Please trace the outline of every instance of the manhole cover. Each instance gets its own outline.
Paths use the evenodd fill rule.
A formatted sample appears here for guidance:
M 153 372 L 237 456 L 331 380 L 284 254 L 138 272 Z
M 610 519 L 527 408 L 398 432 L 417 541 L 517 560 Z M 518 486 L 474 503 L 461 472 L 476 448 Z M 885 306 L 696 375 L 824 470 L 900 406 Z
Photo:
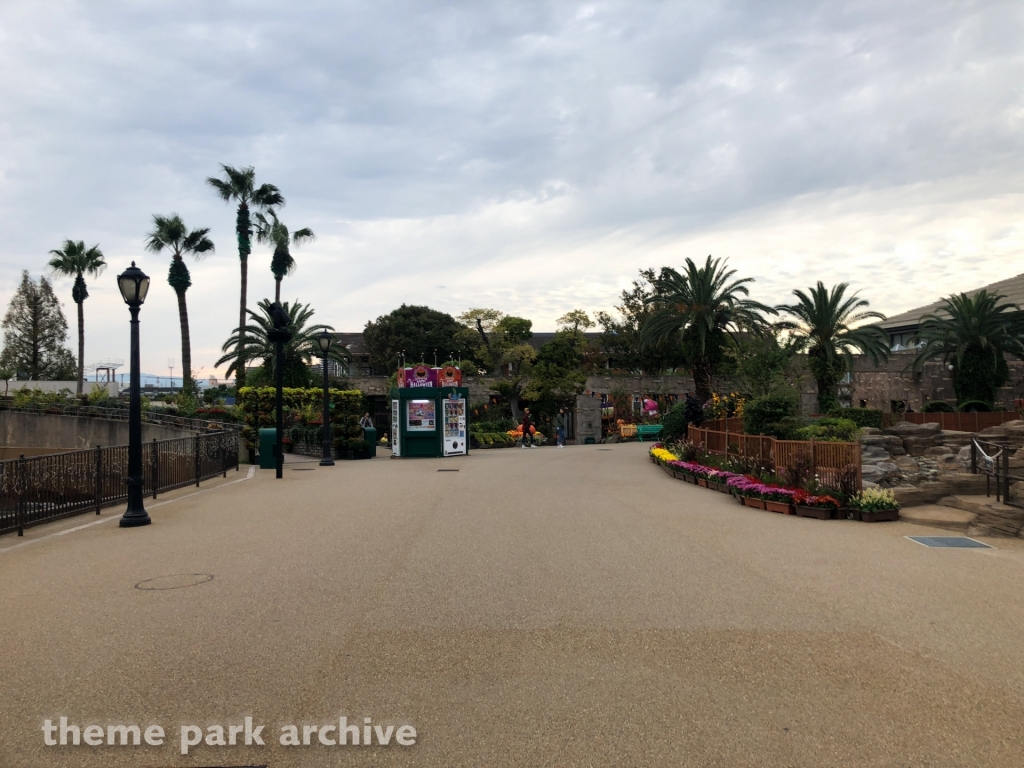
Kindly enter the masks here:
M 614 449 L 604 448 L 599 448 L 595 450 L 602 451 L 611 451 Z
M 134 586 L 136 589 L 145 590 L 168 590 L 196 586 L 213 580 L 214 576 L 210 574 L 177 574 L 172 575 L 157 577 L 140 582 Z
M 933 548 L 992 548 L 991 546 L 968 537 L 958 536 L 908 536 L 909 539 L 925 546 Z
M 315 469 L 313 468 L 291 468 L 291 471 L 315 471 Z
M 460 470 L 456 469 L 439 469 L 436 471 L 441 472 L 457 472 Z

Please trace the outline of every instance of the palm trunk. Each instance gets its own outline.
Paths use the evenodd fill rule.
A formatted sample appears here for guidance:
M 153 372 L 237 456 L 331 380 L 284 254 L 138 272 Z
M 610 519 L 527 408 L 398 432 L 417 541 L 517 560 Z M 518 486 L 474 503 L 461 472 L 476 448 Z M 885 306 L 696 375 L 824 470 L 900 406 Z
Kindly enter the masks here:
M 240 254 L 241 282 L 240 313 L 239 325 L 238 358 L 236 373 L 236 389 L 245 386 L 246 371 L 243 353 L 245 346 L 245 335 L 244 330 L 246 323 L 247 291 L 247 258 Z
M 83 395 L 84 384 L 84 302 L 78 302 L 77 308 L 78 322 L 78 377 L 76 394 L 79 396 Z
M 282 281 L 280 277 L 275 277 L 275 302 L 280 304 L 281 284 Z
M 710 400 L 712 394 L 710 366 L 702 362 L 697 362 L 692 367 L 696 398 L 702 405 Z
M 176 289 L 178 304 L 181 336 L 182 350 L 183 384 L 182 391 L 191 394 L 191 360 L 189 327 L 185 291 Z

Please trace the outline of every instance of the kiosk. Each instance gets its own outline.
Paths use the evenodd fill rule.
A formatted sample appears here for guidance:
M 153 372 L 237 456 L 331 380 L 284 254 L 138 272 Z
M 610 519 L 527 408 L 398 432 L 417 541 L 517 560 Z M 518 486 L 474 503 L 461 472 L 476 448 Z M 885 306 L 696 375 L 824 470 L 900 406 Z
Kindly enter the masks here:
M 423 365 L 398 369 L 398 386 L 391 391 L 392 457 L 436 457 L 469 455 L 468 406 L 469 389 L 461 386 L 461 371 L 453 366 L 434 368 Z

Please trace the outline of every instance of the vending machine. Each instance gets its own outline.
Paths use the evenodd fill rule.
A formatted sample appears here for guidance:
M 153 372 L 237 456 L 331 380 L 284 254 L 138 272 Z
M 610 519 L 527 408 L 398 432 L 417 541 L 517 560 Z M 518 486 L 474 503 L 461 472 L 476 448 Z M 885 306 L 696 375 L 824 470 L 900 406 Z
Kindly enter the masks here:
M 444 426 L 443 441 L 444 456 L 463 455 L 467 454 L 468 444 L 467 411 L 466 401 L 456 391 L 443 401 Z
M 469 451 L 468 408 L 468 388 L 461 387 L 461 372 L 457 367 L 429 368 L 425 365 L 399 369 L 398 386 L 391 391 L 391 414 L 392 456 L 401 458 L 467 455 Z

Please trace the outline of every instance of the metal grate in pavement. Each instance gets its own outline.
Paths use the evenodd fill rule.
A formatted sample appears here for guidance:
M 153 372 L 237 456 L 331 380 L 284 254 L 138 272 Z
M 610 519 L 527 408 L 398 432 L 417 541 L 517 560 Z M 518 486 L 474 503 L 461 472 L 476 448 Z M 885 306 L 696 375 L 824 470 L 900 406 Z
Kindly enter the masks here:
M 992 548 L 994 547 L 968 537 L 960 536 L 908 536 L 907 538 L 918 543 L 931 548 Z
M 457 472 L 460 470 L 458 469 L 439 469 L 436 471 L 441 472 Z

